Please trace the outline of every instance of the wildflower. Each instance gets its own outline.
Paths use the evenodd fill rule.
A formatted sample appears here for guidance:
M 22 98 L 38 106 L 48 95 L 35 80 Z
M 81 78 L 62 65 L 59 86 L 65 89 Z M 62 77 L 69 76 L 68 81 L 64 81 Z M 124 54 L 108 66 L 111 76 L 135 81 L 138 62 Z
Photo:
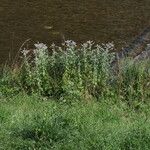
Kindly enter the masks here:
M 47 48 L 46 44 L 40 43 L 36 43 L 38 44 L 34 44 L 37 49 L 41 49 L 46 50 L 48 47 Z
M 86 42 L 87 44 L 92 45 L 94 44 L 94 42 L 89 40 L 89 41 Z
M 77 43 L 71 40 L 67 40 L 66 42 L 65 40 L 65 45 L 68 47 L 76 47 L 77 45 L 75 44 Z
M 87 48 L 88 47 L 88 43 L 83 43 L 82 46 L 83 48 Z
M 53 48 L 56 46 L 55 43 L 52 43 L 51 46 Z
M 114 43 L 112 41 L 111 43 L 107 43 L 106 45 L 108 49 L 113 49 L 114 47 Z
M 25 57 L 29 52 L 29 50 L 28 50 L 24 48 L 22 51 L 22 53 Z
M 82 44 L 82 47 L 85 48 L 91 47 L 94 43 L 95 42 L 88 40 L 90 41 L 86 41 L 88 42 Z

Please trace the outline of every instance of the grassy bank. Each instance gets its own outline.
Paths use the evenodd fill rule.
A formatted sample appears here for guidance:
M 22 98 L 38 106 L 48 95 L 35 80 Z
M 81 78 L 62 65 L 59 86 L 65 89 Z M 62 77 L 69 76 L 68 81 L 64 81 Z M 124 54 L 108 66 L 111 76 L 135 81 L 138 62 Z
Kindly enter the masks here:
M 97 45 L 90 41 L 78 46 L 74 41 L 67 41 L 60 47 L 53 45 L 48 47 L 42 43 L 35 44 L 35 50 L 30 51 L 26 49 L 22 50 L 22 62 L 18 65 L 6 66 L 1 69 L 0 78 L 0 149 L 4 150 L 23 149 L 27 150 L 32 149 L 39 150 L 58 149 L 75 149 L 92 150 L 90 149 L 115 150 L 128 150 L 132 149 L 139 150 L 150 150 L 150 108 L 149 104 L 150 100 L 150 74 L 149 70 L 150 66 L 149 60 L 140 62 L 136 62 L 130 58 L 122 60 L 117 59 L 114 53 L 109 53 L 115 49 L 112 43 Z
M 149 70 L 150 66 L 149 60 L 140 62 L 136 62 L 131 58 L 122 59 L 122 60 L 117 59 L 117 56 L 113 53 L 114 47 L 113 43 L 104 44 L 98 45 L 91 41 L 78 45 L 73 41 L 66 41 L 60 48 L 54 44 L 48 47 L 42 43 L 35 44 L 35 50 L 27 50 L 25 49 L 21 51 L 22 63 L 18 66 L 15 64 L 8 68 L 7 66 L 3 68 L 0 74 L 0 96 L 3 97 L 12 95 L 12 96 L 21 91 L 30 94 L 37 93 L 45 97 L 50 97 L 55 98 L 60 101 L 65 100 L 63 101 L 86 99 L 84 100 L 98 99 L 96 100 L 105 99 L 111 97 L 118 97 L 118 99 L 128 102 L 129 105 L 134 105 L 134 102 L 140 103 L 141 102 L 146 102 L 149 96 L 150 74 Z
M 71 105 L 67 105 L 63 103 L 59 103 L 53 100 L 40 98 L 39 96 L 29 96 L 22 94 L 18 95 L 13 97 L 14 98 L 1 99 L 0 112 L 0 149 L 5 150 L 18 150 L 22 149 L 24 150 L 33 149 L 37 150 L 60 149 L 69 150 L 71 149 L 76 150 L 80 149 L 87 150 L 95 149 L 100 150 L 129 150 L 133 149 L 138 150 L 150 150 L 150 106 L 144 105 L 139 109 L 137 111 L 129 109 L 125 103 L 115 104 L 113 99 L 107 99 L 102 102 L 98 102 L 94 101 L 89 103 L 81 102 L 76 102 Z

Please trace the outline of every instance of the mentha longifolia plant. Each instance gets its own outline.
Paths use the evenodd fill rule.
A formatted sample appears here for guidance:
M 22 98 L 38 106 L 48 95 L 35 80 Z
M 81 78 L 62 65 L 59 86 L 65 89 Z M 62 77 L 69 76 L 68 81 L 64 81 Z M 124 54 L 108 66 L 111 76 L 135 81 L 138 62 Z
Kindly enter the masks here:
M 135 98 L 140 95 L 140 99 L 144 99 L 145 94 L 147 86 L 149 73 L 143 68 L 149 67 L 142 63 L 135 64 L 132 59 L 118 60 L 117 66 L 115 68 L 113 65 L 116 60 L 115 53 L 113 53 L 114 49 L 114 43 L 100 44 L 96 44 L 92 41 L 88 41 L 82 44 L 78 45 L 73 41 L 69 40 L 63 43 L 61 47 L 53 44 L 49 47 L 42 43 L 35 44 L 35 48 L 32 53 L 27 49 L 22 50 L 22 59 L 23 61 L 19 77 L 19 82 L 23 90 L 29 93 L 38 93 L 44 96 L 50 96 L 65 100 L 72 99 L 70 100 L 89 99 L 94 98 L 99 99 L 107 96 L 111 97 L 116 94 L 121 98 L 128 100 L 133 97 Z
M 29 88 L 33 89 L 30 91 L 37 91 L 46 94 L 51 95 L 59 93 L 63 93 L 74 96 L 74 97 L 83 95 L 86 93 L 92 94 L 96 94 L 96 89 L 103 93 L 107 90 L 107 86 L 110 76 L 111 72 L 111 68 L 110 66 L 113 60 L 114 54 L 109 52 L 114 49 L 113 43 L 104 44 L 100 45 L 95 45 L 93 41 L 88 41 L 79 46 L 73 41 L 69 40 L 62 44 L 62 47 L 59 47 L 54 44 L 52 44 L 49 51 L 47 46 L 43 43 L 39 43 L 35 44 L 35 50 L 33 51 L 34 55 L 31 61 L 30 55 L 28 55 L 29 51 L 24 49 L 22 52 L 23 54 L 24 66 L 26 74 L 25 82 L 27 89 Z

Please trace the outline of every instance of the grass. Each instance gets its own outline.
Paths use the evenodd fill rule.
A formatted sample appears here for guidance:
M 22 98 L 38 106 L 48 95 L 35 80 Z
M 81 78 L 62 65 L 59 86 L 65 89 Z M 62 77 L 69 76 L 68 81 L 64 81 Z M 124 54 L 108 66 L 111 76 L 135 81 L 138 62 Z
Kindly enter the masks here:
M 35 149 L 36 150 L 42 149 L 46 150 L 51 149 L 76 149 L 89 150 L 93 149 L 104 150 L 144 150 L 150 150 L 150 117 L 149 119 L 150 112 L 149 105 L 144 105 L 137 111 L 129 109 L 126 103 L 115 104 L 113 99 L 109 99 L 102 102 L 98 102 L 94 101 L 89 103 L 81 102 L 76 102 L 71 105 L 67 105 L 63 103 L 59 103 L 53 100 L 43 98 L 35 95 L 29 96 L 25 94 L 20 94 L 10 98 L 1 99 L 0 112 L 0 149 L 5 150 Z
M 150 107 L 149 103 L 150 99 L 149 87 L 150 83 L 149 60 L 141 62 L 135 63 L 132 59 L 128 58 L 116 61 L 114 53 L 110 53 L 114 46 L 112 43 L 97 45 L 90 41 L 78 46 L 74 41 L 66 41 L 61 48 L 53 44 L 49 49 L 45 44 L 41 43 L 35 44 L 35 49 L 33 52 L 26 50 L 22 50 L 22 62 L 20 66 L 10 68 L 7 66 L 1 69 L 0 77 L 0 149 L 5 150 L 21 150 L 47 150 L 51 149 L 62 150 L 78 149 L 85 150 L 91 149 L 106 150 L 150 150 Z

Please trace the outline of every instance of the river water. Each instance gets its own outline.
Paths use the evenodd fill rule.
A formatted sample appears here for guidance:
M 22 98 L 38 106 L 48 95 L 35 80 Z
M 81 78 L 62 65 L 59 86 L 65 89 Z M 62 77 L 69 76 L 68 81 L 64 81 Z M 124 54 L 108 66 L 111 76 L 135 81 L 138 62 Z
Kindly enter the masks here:
M 119 49 L 132 40 L 145 28 L 150 25 L 150 0 L 109 0 L 0 0 L 0 63 L 5 62 L 11 56 L 12 59 L 23 43 L 26 39 L 31 39 L 30 43 L 28 43 L 29 46 L 38 41 L 43 42 L 49 44 L 53 42 L 59 43 L 64 40 L 70 39 L 74 40 L 78 42 L 83 42 L 89 40 L 93 40 L 97 42 L 108 42 L 114 41 L 115 45 Z

